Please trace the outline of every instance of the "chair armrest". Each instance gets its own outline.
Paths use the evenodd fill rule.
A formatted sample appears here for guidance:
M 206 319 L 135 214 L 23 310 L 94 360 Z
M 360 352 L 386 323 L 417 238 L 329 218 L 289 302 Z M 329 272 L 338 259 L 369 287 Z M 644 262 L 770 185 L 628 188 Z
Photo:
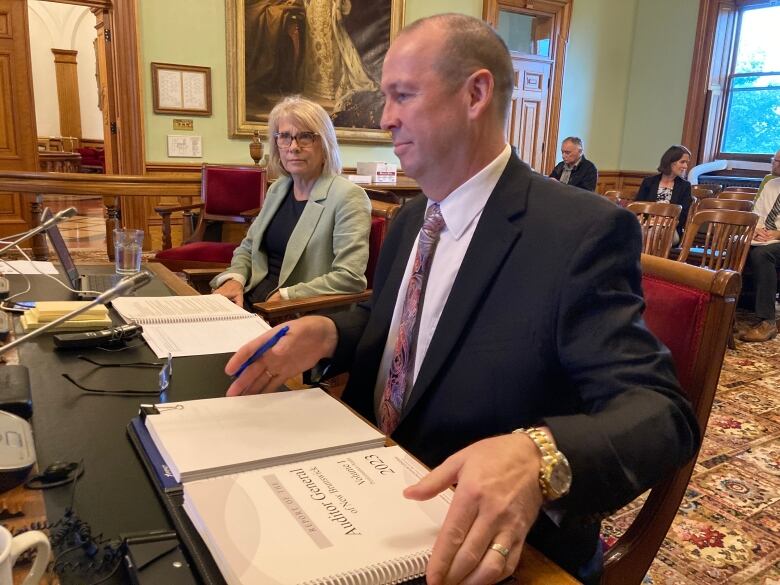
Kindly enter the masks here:
M 360 293 L 333 295 L 322 295 L 301 299 L 270 301 L 253 304 L 255 311 L 269 323 L 274 324 L 296 317 L 300 315 L 317 311 L 345 308 L 352 304 L 364 301 L 370 298 L 371 294 L 370 289 Z
M 211 291 L 209 284 L 212 279 L 223 271 L 223 269 L 213 268 L 184 268 L 182 271 L 185 275 L 189 284 L 199 292 L 202 294 L 209 294 Z
M 165 250 L 172 248 L 171 229 L 171 213 L 179 211 L 184 212 L 185 220 L 183 227 L 183 241 L 190 240 L 192 228 L 189 220 L 192 216 L 192 210 L 201 209 L 205 207 L 205 203 L 197 203 L 197 204 L 170 206 L 160 206 L 154 207 L 154 211 L 160 215 L 162 219 L 162 249 Z
M 260 207 L 240 212 L 240 216 L 244 218 L 247 223 L 250 223 L 259 213 L 261 208 Z
M 160 206 L 154 207 L 154 211 L 159 214 L 171 213 L 181 211 L 191 211 L 204 208 L 205 204 L 203 203 L 198 203 L 194 204 L 173 206 Z

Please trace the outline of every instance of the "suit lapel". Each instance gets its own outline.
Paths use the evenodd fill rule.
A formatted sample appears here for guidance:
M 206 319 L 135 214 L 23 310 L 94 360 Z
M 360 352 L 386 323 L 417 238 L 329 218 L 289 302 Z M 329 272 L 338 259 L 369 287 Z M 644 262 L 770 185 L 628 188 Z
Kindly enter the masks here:
M 308 201 L 290 237 L 280 270 L 279 281 L 280 287 L 284 284 L 298 263 L 316 228 L 324 209 L 322 202 L 326 199 L 335 176 L 321 176 L 314 185 Z
M 530 169 L 513 155 L 485 207 L 453 285 L 402 416 L 410 411 L 432 383 L 458 341 L 470 316 L 479 305 L 484 294 L 504 262 L 506 257 L 521 234 L 521 219 L 525 211 L 530 183 Z
M 261 215 L 257 233 L 261 234 L 265 234 L 268 226 L 283 202 L 291 184 L 291 179 L 288 177 L 280 177 L 272 186 L 263 204 L 263 213 Z M 259 242 L 256 248 L 259 249 Z

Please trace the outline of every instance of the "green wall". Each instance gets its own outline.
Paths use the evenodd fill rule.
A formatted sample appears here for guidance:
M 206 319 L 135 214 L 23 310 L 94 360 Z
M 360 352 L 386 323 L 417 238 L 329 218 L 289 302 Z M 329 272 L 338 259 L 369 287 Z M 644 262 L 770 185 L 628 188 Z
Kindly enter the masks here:
M 624 125 L 626 97 L 628 92 L 633 30 L 637 0 L 574 0 L 573 11 L 564 74 L 559 140 L 571 135 L 578 136 L 584 141 L 586 155 L 601 169 L 619 169 L 621 141 Z
M 650 170 L 654 168 L 662 150 L 680 140 L 698 6 L 698 0 L 575 0 L 565 69 L 559 136 L 577 135 L 583 138 L 588 156 L 603 170 Z M 225 0 L 139 0 L 142 64 L 145 98 L 146 160 L 150 162 L 210 162 L 249 163 L 248 138 L 228 139 L 228 127 L 225 19 Z M 171 129 L 172 118 L 185 116 L 156 115 L 152 111 L 150 65 L 152 61 L 208 66 L 212 69 L 212 117 L 194 117 L 194 133 L 203 137 L 203 159 L 167 158 L 167 134 L 189 134 Z M 454 11 L 481 17 L 483 0 L 406 0 L 406 23 L 431 14 Z M 389 146 L 342 145 L 343 162 L 350 167 L 359 160 L 397 161 Z
M 248 151 L 249 138 L 229 139 L 228 133 L 225 0 L 139 0 L 139 11 L 142 67 L 145 94 L 144 103 L 146 160 L 150 162 L 195 163 L 206 162 L 251 163 Z M 212 85 L 212 113 L 210 117 L 153 114 L 151 88 L 151 62 L 185 64 L 211 67 Z M 406 23 L 439 12 L 454 11 L 481 17 L 482 0 L 406 0 Z M 203 159 L 168 158 L 167 153 L 167 134 L 201 135 L 203 144 Z M 358 161 L 378 160 L 398 163 L 389 146 L 371 146 L 342 144 L 342 157 L 345 165 L 352 166 Z M 190 118 L 194 120 L 192 132 L 173 131 L 172 123 L 173 118 Z
M 691 67 L 698 13 L 698 0 L 639 0 L 637 13 L 626 111 L 619 168 L 625 170 L 655 170 L 662 154 L 670 145 L 679 143 L 681 139 Z

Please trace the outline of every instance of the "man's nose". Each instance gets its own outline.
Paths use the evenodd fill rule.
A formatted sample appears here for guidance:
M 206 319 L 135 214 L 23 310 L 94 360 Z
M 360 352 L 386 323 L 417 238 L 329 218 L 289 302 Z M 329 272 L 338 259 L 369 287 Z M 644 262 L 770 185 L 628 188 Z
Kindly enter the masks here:
M 397 117 L 395 113 L 394 108 L 389 101 L 385 101 L 380 122 L 380 127 L 384 130 L 391 130 L 398 126 L 398 122 Z

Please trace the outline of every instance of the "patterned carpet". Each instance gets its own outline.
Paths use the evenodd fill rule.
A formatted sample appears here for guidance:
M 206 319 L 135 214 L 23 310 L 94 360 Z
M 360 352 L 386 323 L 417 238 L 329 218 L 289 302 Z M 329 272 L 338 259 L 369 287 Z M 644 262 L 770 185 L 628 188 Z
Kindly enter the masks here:
M 703 444 L 685 499 L 644 583 L 655 585 L 719 585 L 723 584 L 780 585 L 780 337 L 770 342 L 755 344 L 737 342 L 737 349 L 727 351 L 716 397 Z M 630 523 L 640 502 L 635 502 L 605 522 L 603 531 L 608 541 L 613 541 Z

